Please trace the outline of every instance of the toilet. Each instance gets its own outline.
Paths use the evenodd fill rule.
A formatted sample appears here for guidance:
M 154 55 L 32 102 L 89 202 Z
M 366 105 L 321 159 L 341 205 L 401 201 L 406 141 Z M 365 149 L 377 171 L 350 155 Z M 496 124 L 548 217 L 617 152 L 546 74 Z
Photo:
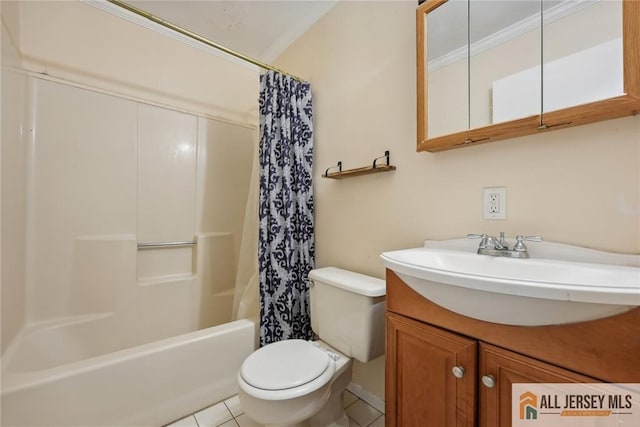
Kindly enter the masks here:
M 246 415 L 258 423 L 267 426 L 303 426 L 308 427 L 349 426 L 342 404 L 342 394 L 351 380 L 352 357 L 364 363 L 384 354 L 384 321 L 386 286 L 383 280 L 333 267 L 312 270 L 309 274 L 311 326 L 319 340 L 311 341 L 292 339 L 269 344 L 255 351 L 244 361 L 238 374 L 240 404 Z

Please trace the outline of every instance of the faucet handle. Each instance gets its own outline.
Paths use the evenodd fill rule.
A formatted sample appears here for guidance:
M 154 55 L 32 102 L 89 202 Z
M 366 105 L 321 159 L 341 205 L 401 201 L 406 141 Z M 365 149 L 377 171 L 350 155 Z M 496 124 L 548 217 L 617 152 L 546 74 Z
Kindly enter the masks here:
M 487 237 L 487 235 L 485 234 L 467 234 L 466 238 L 469 239 L 482 239 Z
M 520 235 L 516 236 L 516 243 L 513 248 L 514 251 L 523 252 L 527 250 L 526 245 L 522 242 L 526 241 L 541 242 L 544 240 L 541 236 L 527 236 Z
M 487 247 L 489 239 L 489 235 L 482 233 L 484 234 L 467 234 L 467 238 L 470 239 L 481 239 L 481 241 L 479 245 L 479 249 L 483 249 Z
M 517 241 L 519 237 L 521 239 L 519 240 L 538 242 L 542 242 L 543 240 L 544 239 L 540 236 L 524 236 L 520 235 L 515 237 Z

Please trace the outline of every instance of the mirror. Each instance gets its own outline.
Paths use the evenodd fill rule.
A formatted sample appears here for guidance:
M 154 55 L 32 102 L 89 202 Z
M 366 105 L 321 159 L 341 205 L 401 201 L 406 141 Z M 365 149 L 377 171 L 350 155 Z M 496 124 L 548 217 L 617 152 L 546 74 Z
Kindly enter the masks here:
M 427 71 L 426 76 L 428 100 L 427 128 L 430 136 L 440 136 L 469 129 L 469 55 L 468 34 L 468 6 L 466 0 L 452 0 L 442 3 L 427 15 L 426 26 L 427 39 L 426 54 L 426 63 Z
M 536 115 L 540 112 L 541 98 L 541 72 L 539 67 L 541 59 L 541 0 L 499 0 L 479 1 L 471 0 L 469 4 L 470 22 L 470 106 L 471 117 L 470 124 L 471 129 Z M 524 84 L 508 85 L 500 82 L 509 81 L 509 76 L 524 74 L 528 81 Z
M 623 95 L 623 91 L 622 0 L 582 1 L 557 1 L 543 0 L 543 3 L 552 5 L 545 10 L 543 33 L 544 41 L 543 64 L 543 113 Z
M 640 2 L 631 0 L 428 0 L 417 8 L 418 104 L 418 151 L 437 151 L 472 144 L 526 135 L 561 126 L 571 126 L 633 114 L 640 112 L 640 80 L 638 51 L 640 47 Z

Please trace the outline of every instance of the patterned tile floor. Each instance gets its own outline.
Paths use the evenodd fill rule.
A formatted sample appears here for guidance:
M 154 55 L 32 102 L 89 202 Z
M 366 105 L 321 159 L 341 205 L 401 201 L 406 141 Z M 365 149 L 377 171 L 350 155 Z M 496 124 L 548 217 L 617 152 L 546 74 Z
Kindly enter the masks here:
M 202 410 L 196 413 L 179 420 L 166 427 L 262 427 L 245 415 L 239 403 L 237 395 Z M 343 398 L 343 405 L 349 418 L 350 427 L 384 427 L 385 421 L 385 417 L 382 413 L 359 398 L 349 391 L 345 391 Z

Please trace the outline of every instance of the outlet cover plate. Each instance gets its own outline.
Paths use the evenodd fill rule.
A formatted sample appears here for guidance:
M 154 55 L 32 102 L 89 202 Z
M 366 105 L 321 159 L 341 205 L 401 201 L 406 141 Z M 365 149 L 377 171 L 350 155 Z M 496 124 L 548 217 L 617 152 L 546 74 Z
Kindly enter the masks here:
M 484 219 L 493 220 L 506 220 L 506 187 L 489 187 L 483 189 L 483 213 Z

